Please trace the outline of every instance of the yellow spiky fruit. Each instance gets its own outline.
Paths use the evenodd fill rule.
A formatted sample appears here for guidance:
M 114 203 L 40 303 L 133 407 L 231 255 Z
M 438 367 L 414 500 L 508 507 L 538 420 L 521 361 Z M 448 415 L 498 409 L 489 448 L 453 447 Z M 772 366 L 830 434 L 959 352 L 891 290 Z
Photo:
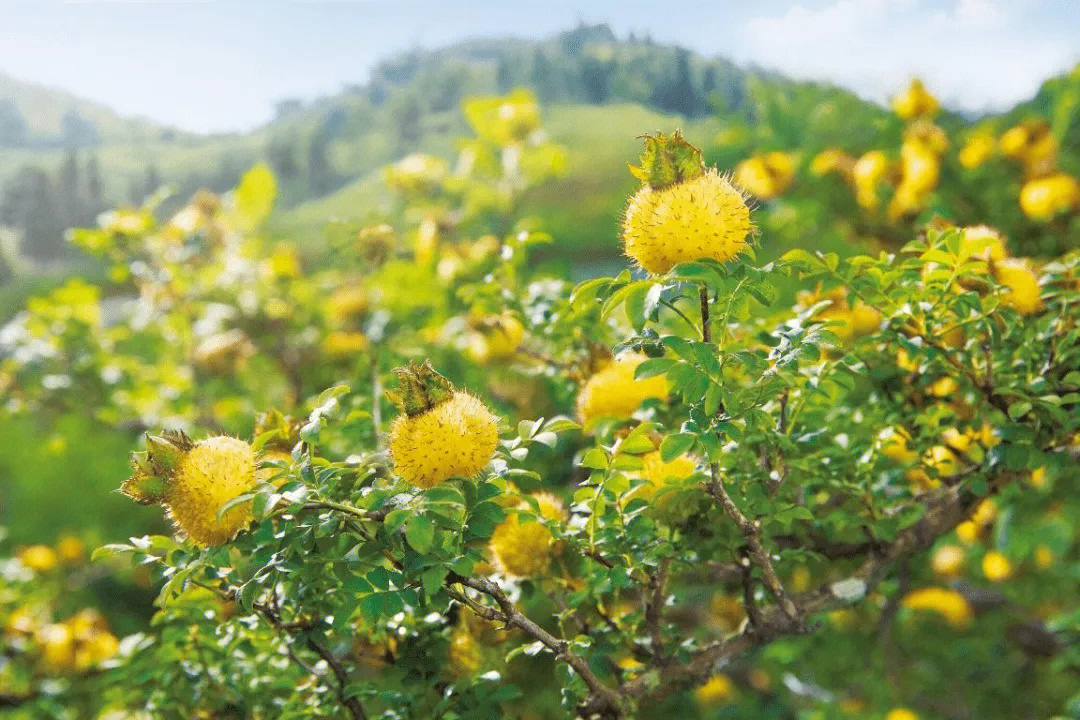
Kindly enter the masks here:
M 635 369 L 647 358 L 642 353 L 627 353 L 606 365 L 587 380 L 579 393 L 577 401 L 578 414 L 582 422 L 586 424 L 597 418 L 604 417 L 627 419 L 638 409 L 643 401 L 649 398 L 666 398 L 668 391 L 666 377 L 662 375 L 639 379 L 634 378 Z
M 678 263 L 705 258 L 710 258 L 722 262 L 732 259 L 747 247 L 747 238 L 752 229 L 750 212 L 742 193 L 725 177 L 710 168 L 697 177 L 659 190 L 646 184 L 632 197 L 623 217 L 622 227 L 625 253 L 650 273 L 665 273 Z
M 557 549 L 553 535 L 545 523 L 537 519 L 523 520 L 518 513 L 510 515 L 495 528 L 489 544 L 492 557 L 500 569 L 506 574 L 518 577 L 531 577 L 544 573 Z M 560 501 L 550 493 L 540 492 L 533 495 L 536 500 L 541 518 L 548 523 L 562 521 L 565 517 L 565 511 Z M 524 504 L 518 509 L 533 513 L 532 505 Z
M 407 483 L 423 488 L 430 488 L 453 476 L 473 476 L 488 465 L 496 449 L 498 441 L 498 420 L 480 400 L 465 392 L 454 391 L 450 398 L 430 409 L 412 416 L 405 414 L 399 415 L 391 425 L 389 447 L 395 470 Z
M 244 504 L 231 508 L 218 519 L 218 511 L 229 501 L 253 489 L 256 483 L 255 457 L 250 445 L 241 439 L 225 436 L 213 436 L 197 443 L 180 457 L 173 474 L 165 486 L 164 501 L 177 528 L 197 544 L 203 546 L 219 545 L 229 541 L 252 521 L 250 505 Z

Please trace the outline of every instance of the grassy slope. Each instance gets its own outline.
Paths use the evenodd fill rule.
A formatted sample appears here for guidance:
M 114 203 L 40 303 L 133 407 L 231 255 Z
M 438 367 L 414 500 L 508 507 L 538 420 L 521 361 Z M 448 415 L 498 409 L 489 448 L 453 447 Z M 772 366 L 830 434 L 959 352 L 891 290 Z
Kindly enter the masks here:
M 638 135 L 652 130 L 682 127 L 692 140 L 707 145 L 721 127 L 715 119 L 688 121 L 678 116 L 661 114 L 635 104 L 608 105 L 553 105 L 544 109 L 545 127 L 555 139 L 569 149 L 567 174 L 530 191 L 524 199 L 525 213 L 540 217 L 543 228 L 554 235 L 561 254 L 577 257 L 600 256 L 610 257 L 616 252 L 617 222 L 627 196 L 633 189 L 635 181 L 627 171 L 627 164 L 636 158 L 640 147 Z M 392 200 L 382 183 L 380 171 L 376 169 L 328 196 L 307 202 L 278 214 L 271 222 L 270 232 L 278 237 L 309 238 L 327 221 L 364 222 L 385 218 L 393 212 Z M 451 157 L 452 143 L 437 139 L 423 144 L 425 150 Z

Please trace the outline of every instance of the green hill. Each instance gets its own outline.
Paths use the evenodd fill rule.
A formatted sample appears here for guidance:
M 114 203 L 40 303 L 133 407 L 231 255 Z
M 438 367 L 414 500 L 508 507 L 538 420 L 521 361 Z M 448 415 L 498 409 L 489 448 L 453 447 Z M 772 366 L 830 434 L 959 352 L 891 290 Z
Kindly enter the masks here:
M 886 109 L 829 85 L 801 82 L 635 37 L 617 38 L 606 25 L 579 27 L 544 40 L 508 39 L 473 40 L 434 50 L 408 52 L 375 66 L 368 82 L 310 103 L 283 99 L 272 122 L 249 133 L 211 136 L 182 133 L 144 120 L 122 118 L 102 107 L 59 92 L 0 77 L 0 225 L 16 226 L 25 247 L 59 237 L 62 227 L 91 221 L 96 210 L 119 203 L 138 202 L 162 185 L 171 185 L 180 200 L 202 186 L 221 191 L 233 186 L 247 166 L 266 160 L 277 174 L 281 191 L 273 232 L 316 239 L 327 219 L 353 221 L 382 218 L 393 209 L 379 181 L 378 168 L 418 149 L 447 157 L 454 153 L 456 139 L 467 131 L 460 109 L 462 100 L 470 95 L 500 93 L 521 86 L 530 87 L 543 102 L 545 127 L 569 150 L 568 174 L 529 193 L 525 210 L 540 216 L 564 249 L 581 256 L 612 249 L 621 201 L 632 184 L 624 164 L 634 156 L 638 134 L 650 130 L 680 126 L 705 149 L 709 160 L 728 167 L 751 151 L 798 148 L 807 155 L 832 144 L 857 153 L 877 144 L 898 142 L 903 124 Z M 1080 84 L 1075 73 L 1048 81 L 1033 100 L 996 119 L 999 124 L 1019 115 L 1054 108 L 1065 147 L 1080 150 Z M 39 218 L 35 228 L 18 228 L 11 209 L 45 194 L 59 217 Z M 74 113 L 90 127 L 83 142 L 65 144 L 64 115 Z M 5 121 L 4 107 L 16 109 L 30 119 L 19 143 L 2 140 L 17 122 Z M 939 120 L 951 134 L 967 121 L 947 114 Z M 64 204 L 73 191 L 85 197 L 81 205 Z M 61 252 L 56 241 L 42 254 Z

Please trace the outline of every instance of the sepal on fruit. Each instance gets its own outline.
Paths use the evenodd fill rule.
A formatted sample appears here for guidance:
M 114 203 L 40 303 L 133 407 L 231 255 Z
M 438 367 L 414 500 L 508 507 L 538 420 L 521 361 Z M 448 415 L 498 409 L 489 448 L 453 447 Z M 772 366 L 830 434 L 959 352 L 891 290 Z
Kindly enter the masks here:
M 430 410 L 451 399 L 455 389 L 448 379 L 436 372 L 428 359 L 422 365 L 411 361 L 408 366 L 396 368 L 393 371 L 399 382 L 399 390 L 386 392 L 387 398 L 400 410 L 411 417 Z
M 676 129 L 670 137 L 662 133 L 644 136 L 646 147 L 640 158 L 640 166 L 630 166 L 630 172 L 644 183 L 657 190 L 698 177 L 704 173 L 705 167 L 701 150 L 685 140 L 680 131 Z

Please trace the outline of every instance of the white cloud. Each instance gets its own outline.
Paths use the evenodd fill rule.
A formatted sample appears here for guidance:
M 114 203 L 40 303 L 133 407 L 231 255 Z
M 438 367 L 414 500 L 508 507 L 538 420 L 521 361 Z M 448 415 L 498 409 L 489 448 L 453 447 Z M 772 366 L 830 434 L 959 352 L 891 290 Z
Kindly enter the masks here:
M 898 92 L 914 74 L 921 77 L 949 106 L 970 110 L 1003 108 L 1031 96 L 1041 81 L 1080 60 L 1077 45 L 1043 32 L 1017 31 L 1009 9 L 992 0 L 958 0 L 946 4 L 913 0 L 832 0 L 820 6 L 795 5 L 779 16 L 759 16 L 748 21 L 740 59 L 800 78 L 830 80 L 882 103 Z

